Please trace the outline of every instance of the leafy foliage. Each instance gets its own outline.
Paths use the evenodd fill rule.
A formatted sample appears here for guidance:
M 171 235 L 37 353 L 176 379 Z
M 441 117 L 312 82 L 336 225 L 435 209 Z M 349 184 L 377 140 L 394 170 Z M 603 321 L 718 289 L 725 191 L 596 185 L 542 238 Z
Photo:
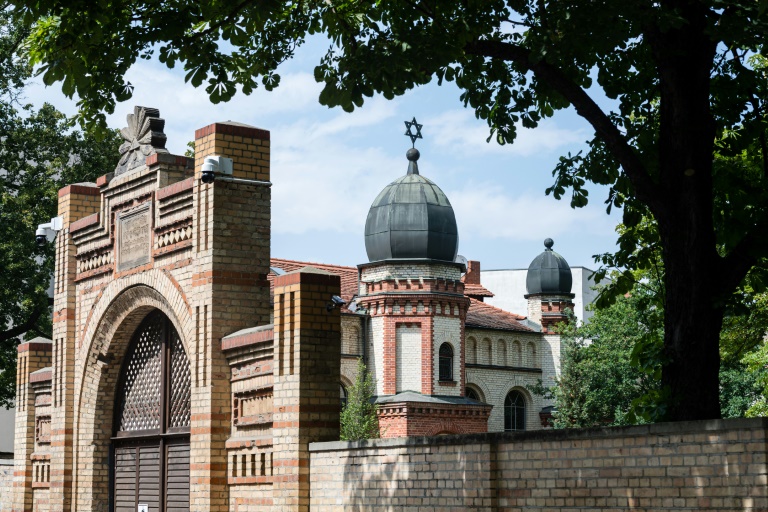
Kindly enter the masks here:
M 341 412 L 341 440 L 352 441 L 376 438 L 380 436 L 377 413 L 377 407 L 373 402 L 375 387 L 371 376 L 361 358 L 358 362 L 356 380 L 348 390 L 347 401 Z
M 646 298 L 638 295 L 619 298 L 610 308 L 597 310 L 589 323 L 576 327 L 574 321 L 562 329 L 561 375 L 552 391 L 557 407 L 555 427 L 560 428 L 603 426 L 638 422 L 633 406 L 644 394 L 657 390 L 660 386 L 660 366 L 648 367 L 639 365 L 637 347 L 649 344 L 661 345 L 662 333 L 661 311 L 645 308 Z
M 15 395 L 16 346 L 23 335 L 51 337 L 50 308 L 48 293 L 53 267 L 53 243 L 41 248 L 35 244 L 34 232 L 38 224 L 47 222 L 57 214 L 58 189 L 67 184 L 92 180 L 114 168 L 118 154 L 118 135 L 110 131 L 102 142 L 72 129 L 73 121 L 47 104 L 36 112 L 30 105 L 20 105 L 24 84 L 30 73 L 29 65 L 14 53 L 23 39 L 22 31 L 9 11 L 0 11 L 0 124 L 0 406 L 10 407 Z
M 646 263 L 638 232 L 643 218 L 654 218 L 664 266 L 664 333 L 662 382 L 669 390 L 671 420 L 718 417 L 718 337 L 727 302 L 748 272 L 768 251 L 768 147 L 765 116 L 768 99 L 764 47 L 768 24 L 767 0 L 603 0 L 470 0 L 461 2 L 321 0 L 199 1 L 48 0 L 12 2 L 31 29 L 27 51 L 48 85 L 60 81 L 65 95 L 80 97 L 81 122 L 101 124 L 117 102 L 130 99 L 132 87 L 123 77 L 136 60 L 156 57 L 168 66 L 183 65 L 188 83 L 205 87 L 212 102 L 228 101 L 238 90 L 247 95 L 260 85 L 269 90 L 279 85 L 278 67 L 310 36 L 324 34 L 331 44 L 313 72 L 323 86 L 319 102 L 351 111 L 377 92 L 388 99 L 431 81 L 453 81 L 461 90 L 460 101 L 489 124 L 490 138 L 501 144 L 513 143 L 520 128 L 531 128 L 571 105 L 595 129 L 586 151 L 563 156 L 553 171 L 554 184 L 546 191 L 578 208 L 589 202 L 588 182 L 608 186 L 607 209 L 622 207 L 626 232 L 620 235 L 618 253 L 608 256 L 611 265 L 631 269 Z M 633 281 L 619 278 L 617 291 L 630 290 Z M 758 173 L 740 157 L 746 153 L 757 165 Z M 605 110 L 594 100 L 602 94 L 609 99 Z
M 535 393 L 555 400 L 557 412 L 554 423 L 555 428 L 570 428 L 621 425 L 656 421 L 665 414 L 663 395 L 668 392 L 661 385 L 663 322 L 663 311 L 650 287 L 637 286 L 629 295 L 620 297 L 609 306 L 597 310 L 588 323 L 577 327 L 574 320 L 561 327 L 562 341 L 561 374 L 554 387 L 547 389 L 539 385 L 531 389 Z M 768 296 L 761 294 L 753 300 L 758 305 L 750 314 L 727 317 L 721 336 L 721 350 L 724 355 L 720 370 L 720 401 L 722 418 L 768 415 L 768 350 L 762 340 L 768 323 L 755 324 L 755 317 L 764 317 L 768 312 L 763 306 Z

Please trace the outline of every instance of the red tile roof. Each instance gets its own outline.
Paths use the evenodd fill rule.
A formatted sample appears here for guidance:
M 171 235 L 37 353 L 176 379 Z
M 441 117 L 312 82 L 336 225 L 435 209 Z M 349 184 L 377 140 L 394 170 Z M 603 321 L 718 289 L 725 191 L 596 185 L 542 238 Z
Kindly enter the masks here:
M 341 276 L 341 297 L 349 304 L 353 296 L 358 293 L 357 281 L 358 277 L 358 269 L 354 267 L 335 265 L 331 265 L 312 262 L 306 262 L 276 258 L 271 258 L 270 266 L 274 268 L 278 268 L 288 273 L 309 266 Z M 270 283 L 270 295 L 273 295 L 275 273 L 271 272 L 267 275 Z M 348 312 L 345 305 L 342 311 Z
M 467 313 L 466 326 L 471 327 L 487 328 L 528 332 L 533 332 L 533 330 L 523 325 L 519 320 L 524 320 L 526 317 L 505 311 L 470 297 L 470 305 Z
M 480 284 L 473 284 L 465 283 L 465 295 L 472 297 L 493 297 L 494 295 L 493 293 Z

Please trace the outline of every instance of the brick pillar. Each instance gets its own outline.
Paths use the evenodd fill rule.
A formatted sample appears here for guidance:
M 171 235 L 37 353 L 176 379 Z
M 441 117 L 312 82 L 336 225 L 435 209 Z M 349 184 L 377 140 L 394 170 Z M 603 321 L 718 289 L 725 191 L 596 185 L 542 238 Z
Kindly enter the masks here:
M 309 442 L 338 440 L 340 413 L 339 392 L 341 340 L 340 335 L 340 313 L 338 307 L 328 311 L 327 307 L 332 296 L 340 294 L 340 277 L 311 267 L 307 267 L 276 278 L 274 292 L 274 356 L 273 493 L 274 511 L 309 511 Z
M 74 398 L 74 363 L 76 347 L 76 313 L 77 301 L 75 289 L 76 265 L 76 250 L 70 235 L 70 225 L 87 216 L 98 214 L 101 199 L 99 187 L 84 185 L 70 185 L 59 190 L 58 214 L 63 220 L 63 226 L 56 238 L 56 259 L 54 287 L 52 377 L 51 472 L 50 509 L 65 512 L 71 510 L 72 496 L 72 486 Z
M 13 512 L 24 512 L 32 510 L 32 463 L 30 458 L 35 448 L 35 394 L 30 386 L 29 379 L 30 373 L 51 365 L 51 341 L 43 338 L 35 339 L 18 345 L 17 370 L 17 383 L 14 450 L 15 464 L 14 471 Z
M 269 285 L 266 277 L 269 269 L 270 243 L 269 131 L 233 123 L 216 123 L 196 131 L 196 161 L 193 194 L 193 258 L 194 262 L 192 304 L 196 336 L 190 351 L 192 368 L 192 412 L 190 466 L 190 504 L 193 511 L 229 511 L 225 443 L 231 428 L 231 399 L 228 363 L 221 350 L 221 338 L 243 328 L 266 324 L 270 321 Z M 225 156 L 234 159 L 234 180 L 218 177 L 212 185 L 200 182 L 201 167 L 207 155 Z

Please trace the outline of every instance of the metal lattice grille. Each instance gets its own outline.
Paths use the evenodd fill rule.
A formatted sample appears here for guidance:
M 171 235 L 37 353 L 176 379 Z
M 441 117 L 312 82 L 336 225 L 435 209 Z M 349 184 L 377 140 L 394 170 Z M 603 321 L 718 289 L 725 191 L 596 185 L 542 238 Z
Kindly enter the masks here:
M 171 336 L 172 349 L 171 347 L 171 357 L 170 402 L 170 410 L 169 427 L 190 427 L 191 391 L 190 386 L 191 382 L 190 365 L 180 338 L 174 330 Z
M 164 328 L 164 318 L 162 314 L 153 314 L 143 325 L 134 342 L 125 371 L 124 387 L 119 426 L 119 431 L 131 431 L 161 429 L 162 371 L 162 361 L 161 357 Z

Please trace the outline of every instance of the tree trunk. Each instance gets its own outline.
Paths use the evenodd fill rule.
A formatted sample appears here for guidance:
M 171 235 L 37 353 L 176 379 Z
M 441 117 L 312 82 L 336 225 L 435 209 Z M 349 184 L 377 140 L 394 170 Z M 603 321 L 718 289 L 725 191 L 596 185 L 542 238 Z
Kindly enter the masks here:
M 665 269 L 665 327 L 664 354 L 667 360 L 662 366 L 662 383 L 671 392 L 667 418 L 674 421 L 719 418 L 719 335 L 724 313 L 720 287 L 716 285 L 719 267 L 713 220 L 713 186 L 712 173 L 715 130 L 710 111 L 710 73 L 716 48 L 705 34 L 705 10 L 699 3 L 682 1 L 678 7 L 687 22 L 674 29 L 652 34 L 651 41 L 660 74 L 660 117 L 658 181 L 661 199 L 652 210 L 659 224 Z

